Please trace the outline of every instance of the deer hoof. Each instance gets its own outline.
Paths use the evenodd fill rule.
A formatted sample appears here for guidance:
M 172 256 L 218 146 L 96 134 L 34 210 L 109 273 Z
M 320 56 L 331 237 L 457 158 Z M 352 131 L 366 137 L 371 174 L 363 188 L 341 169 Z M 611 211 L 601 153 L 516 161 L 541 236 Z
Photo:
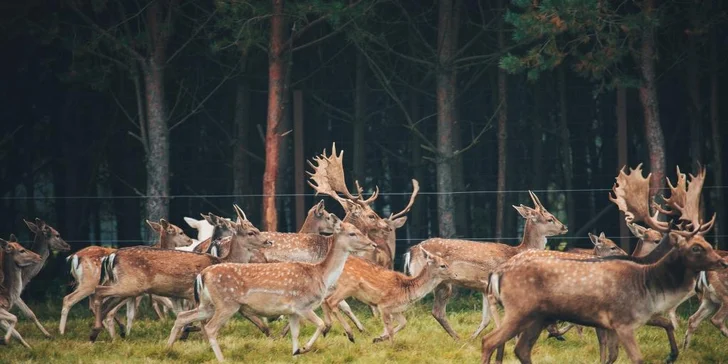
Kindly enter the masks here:
M 183 329 L 187 332 L 197 332 L 201 331 L 201 328 L 197 326 L 187 326 Z
M 293 353 L 293 356 L 299 355 L 303 353 L 300 351 L 302 350 L 298 349 Z
M 347 332 L 346 335 L 350 342 L 355 343 L 355 339 L 353 335 L 353 334 Z
M 89 338 L 92 343 L 95 342 L 101 330 L 100 328 L 93 328 L 91 331 Z
M 387 339 L 387 337 L 385 336 L 381 336 L 374 338 L 372 342 L 375 343 L 381 342 Z
M 669 364 L 673 363 L 677 360 L 678 356 L 678 354 L 674 353 L 670 353 L 665 362 Z
M 330 330 L 331 329 L 331 325 L 326 325 L 322 331 L 322 334 L 325 338 L 326 336 Z
M 8 342 L 4 339 L 6 338 L 0 338 L 0 345 L 8 345 Z

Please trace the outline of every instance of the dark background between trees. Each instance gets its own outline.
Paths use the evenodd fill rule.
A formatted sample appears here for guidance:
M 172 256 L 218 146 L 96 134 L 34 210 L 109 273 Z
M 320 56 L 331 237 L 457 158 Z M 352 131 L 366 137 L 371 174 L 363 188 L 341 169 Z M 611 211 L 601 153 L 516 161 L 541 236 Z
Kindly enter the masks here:
M 585 246 L 587 230 L 615 237 L 628 236 L 607 196 L 619 167 L 644 162 L 658 186 L 679 166 L 692 172 L 699 161 L 709 169 L 703 196 L 705 211 L 719 213 L 712 241 L 722 244 L 726 233 L 723 131 L 728 37 L 724 4 L 719 1 L 550 1 L 546 5 L 524 0 L 362 1 L 250 1 L 126 0 L 50 2 L 29 0 L 2 8 L 0 111 L 0 235 L 18 234 L 23 241 L 31 238 L 21 219 L 41 217 L 57 228 L 75 250 L 94 244 L 127 246 L 150 242 L 144 220 L 165 217 L 189 231 L 181 217 L 210 212 L 232 217 L 232 203 L 240 204 L 254 223 L 265 230 L 296 230 L 296 183 L 304 187 L 306 210 L 318 199 L 303 181 L 300 163 L 336 143 L 344 151 L 348 182 L 358 179 L 369 193 L 377 184 L 383 193 L 375 204 L 382 217 L 405 206 L 415 177 L 422 190 L 404 228 L 398 232 L 398 254 L 427 237 L 438 236 L 518 242 L 521 223 L 511 204 L 530 204 L 526 190 L 536 190 L 546 206 L 570 227 L 570 233 L 553 241 Z M 62 256 L 52 258 L 37 280 L 52 284 L 31 284 L 31 296 L 42 297 L 66 282 Z M 342 214 L 335 202 L 327 199 L 327 209 Z M 302 128 L 293 110 L 301 105 Z M 296 153 L 296 138 L 303 143 Z

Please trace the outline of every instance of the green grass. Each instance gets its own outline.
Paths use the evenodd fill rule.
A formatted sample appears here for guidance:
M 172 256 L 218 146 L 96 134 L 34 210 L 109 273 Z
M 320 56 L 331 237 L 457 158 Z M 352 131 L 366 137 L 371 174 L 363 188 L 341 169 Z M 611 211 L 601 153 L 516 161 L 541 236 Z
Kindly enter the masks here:
M 373 318 L 367 307 L 351 302 L 353 308 L 368 330 L 364 333 L 355 332 L 357 343 L 350 343 L 336 324 L 327 337 L 319 338 L 312 352 L 294 358 L 290 356 L 291 345 L 290 338 L 278 339 L 266 338 L 246 320 L 236 317 L 227 324 L 218 337 L 227 362 L 265 363 L 475 363 L 480 359 L 480 340 L 454 342 L 440 327 L 430 314 L 431 304 L 429 300 L 414 306 L 407 312 L 408 326 L 396 336 L 393 345 L 388 342 L 373 344 L 372 339 L 381 333 L 382 327 L 378 318 Z M 130 338 L 111 341 L 105 331 L 93 345 L 87 340 L 92 321 L 85 300 L 72 309 L 65 336 L 59 336 L 57 329 L 61 308 L 51 303 L 31 305 L 54 337 L 46 340 L 28 319 L 20 318 L 18 329 L 33 348 L 28 351 L 14 339 L 9 346 L 0 347 L 0 363 L 184 363 L 215 362 L 215 358 L 207 342 L 202 340 L 200 333 L 192 333 L 188 341 L 176 343 L 172 350 L 165 350 L 166 341 L 173 322 L 171 318 L 164 321 L 153 319 L 148 308 L 141 307 L 142 317 L 135 322 Z M 598 363 L 598 346 L 592 329 L 585 329 L 582 338 L 573 330 L 566 335 L 567 341 L 560 342 L 542 335 L 533 352 L 533 360 L 538 363 Z M 728 363 L 728 341 L 706 320 L 695 335 L 690 349 L 680 354 L 679 363 Z M 448 317 L 456 330 L 463 336 L 469 335 L 479 322 L 480 296 L 465 296 L 451 303 Z M 652 328 L 641 328 L 638 333 L 638 340 L 646 362 L 661 362 L 667 357 L 669 350 L 664 331 Z M 307 341 L 313 331 L 312 325 L 306 325 L 301 332 L 301 346 Z M 509 363 L 517 362 L 513 354 L 512 341 L 507 348 L 505 361 Z M 277 334 L 285 323 L 279 321 L 271 323 L 272 331 Z M 684 318 L 678 334 L 678 341 L 682 341 L 685 324 Z M 626 354 L 621 349 L 618 363 L 627 363 Z M 685 316 L 698 307 L 694 304 L 685 308 Z

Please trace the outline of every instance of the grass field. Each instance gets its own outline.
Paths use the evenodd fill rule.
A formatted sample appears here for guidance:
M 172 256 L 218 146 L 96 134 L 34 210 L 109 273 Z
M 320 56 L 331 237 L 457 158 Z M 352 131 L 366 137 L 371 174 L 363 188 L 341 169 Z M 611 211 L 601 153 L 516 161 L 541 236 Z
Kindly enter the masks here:
M 396 336 L 393 345 L 388 342 L 373 344 L 372 339 L 381 333 L 382 327 L 378 318 L 373 318 L 367 307 L 351 302 L 352 306 L 369 331 L 356 334 L 356 343 L 349 342 L 337 324 L 327 337 L 319 338 L 312 352 L 296 357 L 290 355 L 291 345 L 290 338 L 268 339 L 244 319 L 237 317 L 229 322 L 221 332 L 219 341 L 227 362 L 264 363 L 445 363 L 476 363 L 480 357 L 480 340 L 454 342 L 439 326 L 429 313 L 432 304 L 429 299 L 407 312 L 408 326 Z M 202 340 L 200 333 L 191 333 L 189 341 L 176 343 L 172 350 L 165 350 L 166 341 L 173 322 L 171 318 L 164 321 L 153 319 L 148 308 L 142 307 L 142 317 L 135 323 L 130 337 L 112 342 L 104 331 L 94 345 L 87 341 L 92 321 L 85 300 L 72 309 L 65 336 L 60 336 L 57 329 L 60 312 L 57 302 L 31 306 L 54 337 L 48 340 L 26 319 L 20 318 L 19 330 L 33 348 L 28 351 L 16 341 L 0 349 L 0 363 L 214 363 L 215 357 L 207 342 Z M 533 352 L 533 360 L 538 363 L 598 363 L 598 349 L 593 330 L 586 329 L 582 338 L 573 330 L 566 335 L 567 341 L 560 342 L 542 335 Z M 706 320 L 695 335 L 690 349 L 681 353 L 678 363 L 728 363 L 728 341 Z M 451 303 L 448 317 L 456 330 L 466 337 L 475 329 L 479 321 L 480 298 L 476 296 L 465 296 Z M 667 357 L 669 350 L 664 331 L 651 328 L 642 328 L 639 332 L 639 343 L 647 363 L 661 362 Z M 698 308 L 694 303 L 684 305 L 682 326 L 678 333 L 678 341 L 682 342 L 686 315 Z M 313 331 L 312 324 L 302 328 L 301 341 L 302 346 Z M 507 349 L 505 361 L 511 363 L 516 362 L 510 343 Z M 279 333 L 284 322 L 271 322 L 273 333 Z M 618 363 L 627 363 L 626 354 L 621 350 Z

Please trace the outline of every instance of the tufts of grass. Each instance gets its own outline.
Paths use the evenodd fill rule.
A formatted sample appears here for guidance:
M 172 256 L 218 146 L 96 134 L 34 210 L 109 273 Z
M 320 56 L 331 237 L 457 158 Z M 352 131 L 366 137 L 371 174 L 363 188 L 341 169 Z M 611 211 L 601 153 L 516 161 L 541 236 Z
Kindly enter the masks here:
M 350 302 L 367 329 L 364 333 L 355 332 L 356 343 L 349 343 L 337 323 L 327 337 L 319 338 L 312 352 L 292 358 L 290 337 L 279 339 L 266 338 L 249 322 L 237 316 L 224 327 L 218 338 L 227 362 L 269 363 L 403 363 L 407 362 L 428 363 L 449 363 L 478 362 L 480 357 L 480 339 L 453 341 L 430 315 L 431 300 L 413 306 L 407 313 L 408 326 L 395 337 L 394 343 L 388 342 L 373 344 L 372 339 L 380 335 L 382 328 L 380 320 L 372 316 L 367 306 Z M 158 321 L 147 307 L 141 307 L 141 318 L 135 322 L 130 337 L 111 341 L 105 331 L 93 345 L 87 339 L 93 321 L 85 304 L 74 307 L 64 336 L 60 336 L 57 330 L 60 307 L 46 302 L 37 305 L 31 305 L 54 337 L 47 340 L 31 322 L 21 317 L 18 329 L 33 348 L 29 351 L 13 340 L 8 346 L 0 347 L 0 363 L 187 363 L 216 363 L 211 349 L 200 333 L 193 333 L 187 342 L 177 342 L 170 351 L 165 348 L 173 320 Z M 533 360 L 539 363 L 598 363 L 598 348 L 593 329 L 585 328 L 583 337 L 572 331 L 566 335 L 567 341 L 560 342 L 542 335 L 533 352 Z M 706 319 L 695 335 L 690 349 L 680 353 L 679 363 L 728 363 L 728 341 Z M 480 299 L 476 296 L 465 296 L 453 301 L 448 317 L 455 330 L 466 339 L 477 326 L 480 319 Z M 638 330 L 638 340 L 646 362 L 662 362 L 670 352 L 664 330 L 646 327 Z M 314 331 L 312 325 L 306 324 L 301 331 L 300 341 L 302 346 Z M 505 361 L 510 364 L 517 362 L 513 354 L 513 342 L 506 347 Z M 270 322 L 273 334 L 278 334 L 284 325 L 283 321 Z M 677 339 L 681 343 L 686 322 L 683 317 Z M 617 363 L 629 363 L 622 349 Z

